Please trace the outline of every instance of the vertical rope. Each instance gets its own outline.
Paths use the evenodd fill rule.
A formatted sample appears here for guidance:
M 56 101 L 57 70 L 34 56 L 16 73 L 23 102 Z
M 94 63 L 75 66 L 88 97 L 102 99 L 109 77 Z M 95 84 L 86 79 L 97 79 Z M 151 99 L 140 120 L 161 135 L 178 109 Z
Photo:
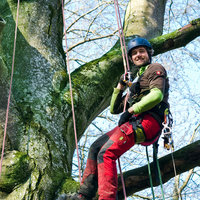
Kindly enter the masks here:
M 152 194 L 153 196 L 153 200 L 155 200 L 155 197 L 153 188 L 153 184 L 151 172 L 149 158 L 148 152 L 148 148 L 146 145 L 146 153 L 148 164 L 148 170 L 150 182 Z
M 7 130 L 8 119 L 10 103 L 11 93 L 12 87 L 12 83 L 14 70 L 15 56 L 16 46 L 17 32 L 18 22 L 19 12 L 20 0 L 18 0 L 17 6 L 16 23 L 15 30 L 14 43 L 13 52 L 12 63 L 12 67 L 10 83 L 9 93 L 7 107 L 6 113 L 6 117 L 4 131 L 4 135 L 2 147 L 2 151 L 0 165 L 0 178 L 1 176 L 2 166 L 4 153 L 5 145 L 6 136 Z
M 163 200 L 165 200 L 163 187 L 161 173 L 158 159 L 157 158 L 157 151 L 155 157 L 156 155 L 156 161 L 157 167 L 159 178 L 160 184 L 162 195 Z M 156 148 L 155 143 L 153 144 L 153 148 Z
M 118 0 L 114 0 L 115 5 L 115 9 L 117 18 L 118 28 L 119 32 L 119 36 L 120 36 L 122 41 L 121 43 L 121 47 L 124 47 L 124 55 L 125 53 L 124 57 L 126 58 L 126 66 L 128 71 L 130 71 L 129 61 L 128 60 L 128 56 L 126 48 L 125 38 L 122 25 L 120 13 L 119 8 Z M 121 29 L 121 33 L 120 31 Z
M 120 160 L 118 157 L 118 165 L 120 172 L 120 173 L 122 184 L 123 191 L 124 195 L 124 199 L 126 200 L 127 199 L 126 195 L 126 191 L 125 186 L 123 175 L 121 168 Z
M 75 116 L 74 107 L 73 97 L 72 88 L 71 77 L 70 73 L 69 60 L 69 54 L 67 46 L 67 40 L 66 31 L 65 33 L 66 28 L 64 14 L 64 7 L 63 0 L 62 1 L 62 6 L 63 22 L 64 27 L 65 43 L 66 47 L 67 63 L 67 69 L 69 77 L 70 93 L 71 100 L 72 110 L 73 123 L 74 127 L 75 141 L 76 145 L 77 157 L 78 161 L 79 177 L 80 183 L 81 181 L 81 173 L 80 162 L 79 158 L 78 143 L 77 137 L 76 124 Z
M 174 149 L 172 146 L 171 150 L 171 154 L 172 160 L 174 170 L 175 178 L 177 176 L 176 167 L 174 157 L 174 153 L 173 155 L 174 151 Z M 177 184 L 177 189 L 176 187 L 178 194 L 178 196 L 181 200 L 181 197 L 178 186 Z
M 118 0 L 114 0 L 115 10 L 117 20 L 118 28 L 119 35 L 121 47 L 123 60 L 124 66 L 125 75 L 127 72 L 127 70 L 130 71 L 130 67 L 129 65 L 127 53 L 126 48 L 125 39 L 122 26 L 120 13 L 119 11 L 119 7 Z
M 117 21 L 119 35 L 121 47 L 123 60 L 124 68 L 124 72 L 126 77 L 127 71 L 130 71 L 129 63 L 126 49 L 125 39 L 122 26 L 120 13 L 119 10 L 119 5 L 117 0 L 114 0 L 115 10 Z M 120 172 L 122 184 L 124 196 L 125 200 L 127 199 L 126 194 L 126 192 L 124 180 L 122 171 L 121 169 L 120 160 L 118 157 L 118 164 Z M 126 107 L 126 105 L 128 97 L 128 92 L 125 99 L 125 102 L 123 112 L 125 111 Z

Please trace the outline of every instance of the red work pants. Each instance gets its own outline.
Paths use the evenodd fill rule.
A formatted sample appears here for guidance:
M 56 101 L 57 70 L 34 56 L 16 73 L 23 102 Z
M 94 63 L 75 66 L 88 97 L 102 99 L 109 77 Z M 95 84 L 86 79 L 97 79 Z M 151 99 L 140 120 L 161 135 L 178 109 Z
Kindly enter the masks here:
M 83 194 L 89 198 L 87 199 L 92 199 L 95 195 L 98 187 L 99 200 L 116 200 L 118 183 L 117 179 L 117 175 L 116 160 L 124 153 L 128 150 L 135 144 L 135 140 L 134 131 L 132 125 L 128 122 L 127 122 L 119 127 L 118 126 L 109 132 L 105 134 L 99 138 L 91 145 L 89 153 L 85 170 L 83 176 L 81 186 L 79 192 Z M 157 136 L 161 128 L 158 122 L 149 114 L 146 114 L 142 116 L 141 124 L 145 133 L 146 139 L 149 141 Z M 144 145 L 153 143 L 154 142 L 142 143 Z

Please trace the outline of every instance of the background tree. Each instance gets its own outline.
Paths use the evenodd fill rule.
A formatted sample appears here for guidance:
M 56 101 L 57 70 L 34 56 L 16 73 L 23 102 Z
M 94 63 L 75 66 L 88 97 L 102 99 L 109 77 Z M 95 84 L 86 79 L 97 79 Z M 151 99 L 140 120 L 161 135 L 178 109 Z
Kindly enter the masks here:
M 7 140 L 0 184 L 1 192 L 1 199 L 55 199 L 58 193 L 75 191 L 79 185 L 71 182 L 72 161 L 75 145 L 69 91 L 68 76 L 66 72 L 65 54 L 62 45 L 63 34 L 61 0 L 33 1 L 21 1 L 20 8 L 14 78 L 12 89 L 12 104 L 10 110 Z M 77 6 L 81 2 L 66 1 L 66 13 L 69 24 L 67 31 L 69 41 L 73 41 L 70 34 L 75 34 L 83 39 L 69 46 L 69 50 L 76 52 L 79 58 L 74 60 L 82 64 L 72 74 L 73 91 L 77 124 L 78 138 L 80 139 L 85 130 L 95 117 L 109 105 L 110 95 L 123 70 L 122 58 L 119 44 L 115 35 L 112 43 L 107 46 L 107 50 L 98 53 L 95 46 L 89 50 L 97 56 L 95 60 L 86 60 L 85 65 L 81 59 L 85 52 L 80 50 L 80 45 L 89 41 L 95 42 L 99 39 L 110 37 L 116 33 L 117 29 L 113 28 L 113 24 L 101 23 L 107 17 L 103 11 L 110 13 L 114 6 L 112 2 L 106 1 L 92 1 L 93 5 L 89 7 L 91 2 L 84 2 L 84 15 Z M 127 37 L 138 34 L 151 40 L 156 55 L 185 45 L 199 36 L 199 20 L 194 20 L 186 26 L 181 25 L 182 28 L 170 34 L 159 37 L 162 33 L 166 1 L 138 1 L 122 2 L 127 6 L 124 24 L 124 29 Z M 13 0 L 0 0 L 1 17 L 7 22 L 1 34 L 0 53 L 0 91 L 1 95 L 0 102 L 0 134 L 3 139 L 3 133 L 12 59 L 13 42 L 17 2 Z M 175 159 L 181 162 L 182 166 L 177 165 L 178 174 L 199 165 L 199 140 L 190 146 L 175 153 Z M 135 171 L 125 173 L 128 195 L 150 186 L 133 187 L 136 183 L 133 179 Z M 173 168 L 169 166 L 169 174 L 163 173 L 163 178 L 166 182 L 169 177 L 173 177 Z M 162 163 L 171 162 L 168 155 L 161 160 L 161 169 L 166 172 Z M 74 25 L 82 20 L 87 23 L 87 28 L 83 29 L 79 26 Z M 116 22 L 114 15 L 108 14 L 110 22 Z M 145 168 L 135 170 L 142 170 L 145 177 L 146 173 Z M 182 156 L 186 150 L 189 156 Z M 123 196 L 120 188 L 119 190 L 119 196 Z M 131 179 L 131 187 L 127 181 Z M 99 24 L 103 29 L 97 28 Z M 106 32 L 109 28 L 112 31 Z

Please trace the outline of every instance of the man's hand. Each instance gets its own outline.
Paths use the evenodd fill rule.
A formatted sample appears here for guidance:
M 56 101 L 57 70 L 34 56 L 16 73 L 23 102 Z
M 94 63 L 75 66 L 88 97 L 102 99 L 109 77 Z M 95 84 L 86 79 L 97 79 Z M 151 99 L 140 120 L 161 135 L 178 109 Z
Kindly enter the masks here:
M 119 83 L 124 86 L 126 86 L 126 84 L 128 80 L 128 74 L 122 74 L 120 78 Z
M 121 116 L 119 122 L 118 121 L 118 126 L 120 126 L 126 122 L 128 122 L 130 117 L 133 115 L 127 111 L 129 110 L 126 110 Z

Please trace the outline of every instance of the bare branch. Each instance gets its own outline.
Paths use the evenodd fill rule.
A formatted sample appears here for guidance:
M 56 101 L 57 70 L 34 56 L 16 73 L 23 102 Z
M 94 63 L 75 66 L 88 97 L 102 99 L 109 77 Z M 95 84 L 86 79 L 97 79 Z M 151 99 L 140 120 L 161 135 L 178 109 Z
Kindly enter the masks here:
M 180 187 L 179 192 L 181 193 L 187 185 L 193 173 L 194 169 L 191 169 L 188 174 L 182 186 Z
M 80 16 L 72 23 L 66 28 L 65 32 L 68 32 L 69 29 L 81 19 L 85 17 L 87 15 L 98 9 L 100 7 L 106 3 L 101 3 L 103 4 L 100 4 L 94 8 L 92 9 Z
M 79 42 L 74 45 L 70 47 L 69 47 L 68 51 L 70 51 L 76 47 L 80 46 L 81 44 L 85 44 L 84 43 L 93 41 L 106 38 L 114 36 L 115 34 L 118 30 L 115 31 L 111 34 L 109 34 L 107 35 L 94 38 L 89 38 Z
M 97 18 L 103 11 L 104 10 L 106 9 L 108 5 L 106 6 L 99 12 L 97 14 L 93 19 L 88 28 L 88 30 L 85 36 L 84 40 L 86 40 L 87 37 L 91 27 Z

